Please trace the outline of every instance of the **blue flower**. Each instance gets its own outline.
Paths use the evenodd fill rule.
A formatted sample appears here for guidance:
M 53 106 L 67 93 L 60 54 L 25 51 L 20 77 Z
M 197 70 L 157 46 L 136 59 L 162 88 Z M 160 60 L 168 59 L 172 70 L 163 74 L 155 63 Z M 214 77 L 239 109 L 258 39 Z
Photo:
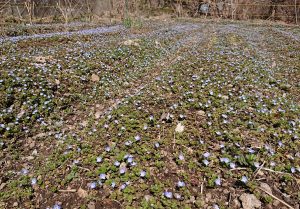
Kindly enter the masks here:
M 110 146 L 106 146 L 105 151 L 110 152 L 111 149 Z
M 216 204 L 214 204 L 213 207 L 213 209 L 219 209 L 219 206 Z
M 97 187 L 97 183 L 95 182 L 93 182 L 89 184 L 89 186 L 91 189 L 95 189 Z
M 178 181 L 177 183 L 177 187 L 185 187 L 187 185 L 182 181 Z
M 133 161 L 133 157 L 128 157 L 127 159 L 127 163 L 132 163 Z
M 21 171 L 21 172 L 23 175 L 27 175 L 29 171 L 27 170 L 29 169 L 23 168 Z
M 206 158 L 208 158 L 210 155 L 210 153 L 208 152 L 206 152 L 202 155 Z
M 142 170 L 140 173 L 140 177 L 145 177 L 146 175 L 146 171 Z
M 246 184 L 248 182 L 248 178 L 246 176 L 242 176 L 241 181 Z
M 127 186 L 127 184 L 123 184 L 120 186 L 120 190 L 124 190 Z
M 157 142 L 153 145 L 155 145 L 155 148 L 159 148 L 160 146 L 161 145 Z
M 230 168 L 232 169 L 236 168 L 236 164 L 232 162 L 231 164 L 230 162 Z
M 106 174 L 103 173 L 99 175 L 99 177 L 101 180 L 105 180 L 106 178 Z
M 62 208 L 59 204 L 55 204 L 53 207 L 53 209 L 61 209 Z
M 182 160 L 180 161 L 184 160 L 184 157 L 182 153 L 180 154 L 179 155 L 179 160 Z
M 226 164 L 230 162 L 230 159 L 228 158 L 220 158 L 220 162 L 226 163 Z
M 121 167 L 119 171 L 121 173 L 119 174 L 124 174 L 126 171 L 127 170 L 126 167 Z
M 135 140 L 138 141 L 142 140 L 141 139 L 141 138 L 138 134 L 136 137 L 135 135 Z
M 172 192 L 165 191 L 164 194 L 165 197 L 169 199 L 172 199 L 173 197 L 173 196 Z
M 111 183 L 111 187 L 114 188 L 115 188 L 116 184 L 114 181 Z
M 205 158 L 202 162 L 204 163 L 204 165 L 208 166 L 209 165 L 209 161 L 206 159 Z
M 96 162 L 98 163 L 102 162 L 102 157 L 97 157 Z
M 221 184 L 221 178 L 219 176 L 216 180 L 215 178 L 215 184 L 218 186 L 222 185 Z
M 37 183 L 37 179 L 36 178 L 32 178 L 31 181 L 31 185 L 36 185 Z
M 291 167 L 291 173 L 295 173 L 296 171 L 297 170 L 293 167 Z
M 118 167 L 120 166 L 120 162 L 119 161 L 115 161 L 114 164 L 117 168 Z

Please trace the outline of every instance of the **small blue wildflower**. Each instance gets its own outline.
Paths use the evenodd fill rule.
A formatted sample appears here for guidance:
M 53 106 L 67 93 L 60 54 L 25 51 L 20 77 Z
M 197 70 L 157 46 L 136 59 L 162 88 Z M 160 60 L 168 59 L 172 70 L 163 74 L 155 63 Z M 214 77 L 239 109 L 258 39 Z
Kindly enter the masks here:
M 164 194 L 165 197 L 169 199 L 172 199 L 173 197 L 173 196 L 172 192 L 165 191 Z
M 124 190 L 127 186 L 127 184 L 123 184 L 120 186 L 120 190 Z
M 291 167 L 290 171 L 291 169 L 291 173 L 295 173 L 296 171 L 297 170 L 293 167 Z
M 216 204 L 214 204 L 213 207 L 213 209 L 220 209 L 218 205 Z
M 128 163 L 132 163 L 133 161 L 133 157 L 128 157 L 127 162 Z
M 179 155 L 179 160 L 183 161 L 184 159 L 184 157 L 182 153 L 180 154 Z
M 62 209 L 61 205 L 57 204 L 56 203 L 53 207 L 53 209 Z
M 125 145 L 128 146 L 132 145 L 132 142 L 131 141 L 127 141 L 126 140 Z
M 27 175 L 29 171 L 27 170 L 29 169 L 24 168 L 21 170 L 21 174 L 26 175 Z
M 241 181 L 246 184 L 248 182 L 248 178 L 246 176 L 242 176 Z
M 208 158 L 210 155 L 210 153 L 208 152 L 206 152 L 202 155 L 206 158 Z
M 231 164 L 230 162 L 230 168 L 232 169 L 236 168 L 236 164 L 232 162 Z
M 110 152 L 111 149 L 110 146 L 106 146 L 105 149 L 106 152 Z
M 209 161 L 206 159 L 205 158 L 202 162 L 204 163 L 204 165 L 208 166 L 209 165 Z
M 138 134 L 136 137 L 135 135 L 135 140 L 138 141 L 142 140 L 141 139 L 141 138 Z
M 121 175 L 122 174 L 125 174 L 126 170 L 127 170 L 126 167 L 121 167 L 119 171 Z
M 116 184 L 114 181 L 111 183 L 111 187 L 114 188 L 115 188 Z
M 140 173 L 140 177 L 145 177 L 146 175 L 146 171 L 142 170 Z
M 120 166 L 120 162 L 119 161 L 115 161 L 114 164 L 117 168 L 118 167 Z
M 177 183 L 177 187 L 185 187 L 187 185 L 182 181 L 178 181 Z
M 220 158 L 220 162 L 226 163 L 226 164 L 230 162 L 230 159 L 228 158 Z
M 102 157 L 97 157 L 96 162 L 98 163 L 102 162 Z
M 37 179 L 36 178 L 32 178 L 31 181 L 31 185 L 36 185 L 37 183 Z
M 106 174 L 103 173 L 99 175 L 99 177 L 101 180 L 105 180 L 106 178 Z
M 97 187 L 97 183 L 95 182 L 91 182 L 89 185 L 90 189 L 95 189 Z
M 157 142 L 153 145 L 155 145 L 155 148 L 159 148 L 160 146 L 161 145 Z
M 218 186 L 222 185 L 221 184 L 221 178 L 219 176 L 216 180 L 215 178 L 215 184 Z
M 136 162 L 132 162 L 128 164 L 132 167 L 137 165 L 137 163 Z

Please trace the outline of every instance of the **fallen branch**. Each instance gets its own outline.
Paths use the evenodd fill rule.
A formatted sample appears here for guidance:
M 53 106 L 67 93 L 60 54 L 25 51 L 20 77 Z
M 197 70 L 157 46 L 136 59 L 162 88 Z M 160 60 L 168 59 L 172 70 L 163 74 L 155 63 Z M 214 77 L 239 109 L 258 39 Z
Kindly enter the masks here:
M 265 190 L 260 187 L 259 188 L 259 189 L 267 194 L 280 202 L 286 206 L 291 209 L 294 209 L 294 207 L 293 207 L 284 201 L 275 196 L 269 192 Z
M 263 167 L 265 163 L 265 160 L 260 167 L 259 165 L 259 168 L 254 172 L 253 177 L 254 179 L 256 177 L 259 172 Z
M 269 171 L 274 173 L 283 174 L 291 175 L 292 174 L 284 172 L 278 171 L 277 171 L 267 168 L 262 167 L 261 170 Z
M 74 193 L 78 191 L 75 189 L 71 189 L 67 190 L 58 190 L 59 192 L 64 193 L 69 193 L 67 192 Z

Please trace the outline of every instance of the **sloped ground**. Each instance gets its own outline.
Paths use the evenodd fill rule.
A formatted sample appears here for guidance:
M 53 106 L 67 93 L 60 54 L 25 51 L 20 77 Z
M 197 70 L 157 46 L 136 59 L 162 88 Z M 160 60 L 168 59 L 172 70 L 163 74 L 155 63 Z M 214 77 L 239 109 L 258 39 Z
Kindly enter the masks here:
M 121 26 L 92 30 L 88 33 L 80 32 L 14 38 L 2 40 L 0 63 L 1 76 L 0 83 L 1 110 L 0 117 L 0 208 L 141 208 L 299 208 L 300 194 L 300 145 L 299 141 L 300 113 L 299 106 L 300 96 L 300 30 L 292 27 L 258 26 L 236 23 L 203 23 L 179 22 L 167 24 L 150 23 L 142 32 L 127 30 Z

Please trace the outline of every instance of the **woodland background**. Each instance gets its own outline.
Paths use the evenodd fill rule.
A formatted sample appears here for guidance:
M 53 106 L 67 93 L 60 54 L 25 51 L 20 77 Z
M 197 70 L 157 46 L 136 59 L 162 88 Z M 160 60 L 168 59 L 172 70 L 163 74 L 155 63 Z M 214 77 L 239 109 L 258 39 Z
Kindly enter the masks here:
M 201 17 L 199 16 L 236 19 L 261 19 L 276 20 L 295 23 L 299 23 L 300 9 L 300 0 L 5 0 L 0 0 L 0 17 L 2 21 L 7 22 L 57 22 L 62 21 L 67 22 L 77 20 L 86 20 L 91 21 L 100 18 L 116 18 L 123 19 L 128 15 L 136 17 L 144 17 L 165 15 L 169 15 L 175 17 Z

